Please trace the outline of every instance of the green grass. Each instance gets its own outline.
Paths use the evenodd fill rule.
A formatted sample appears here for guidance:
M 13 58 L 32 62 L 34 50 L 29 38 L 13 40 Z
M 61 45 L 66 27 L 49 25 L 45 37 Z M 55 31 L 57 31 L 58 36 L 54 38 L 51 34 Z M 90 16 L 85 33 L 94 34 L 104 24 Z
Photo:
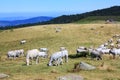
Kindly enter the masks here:
M 61 76 L 68 74 L 75 74 L 83 76 L 85 79 L 86 80 L 119 80 L 120 78 L 119 73 L 120 75 L 120 61 L 119 63 L 120 58 L 113 60 L 109 58 L 109 55 L 105 55 L 103 60 L 101 61 L 92 60 L 88 57 L 89 58 L 69 58 L 69 62 L 59 66 L 56 66 L 48 67 L 47 64 L 49 60 L 50 59 L 45 59 L 41 58 L 40 61 L 41 62 L 37 65 L 35 65 L 35 61 L 34 60 L 34 65 L 26 66 L 25 59 L 25 57 L 21 57 L 16 59 L 17 60 L 8 60 L 6 56 L 7 52 L 10 50 L 21 49 L 22 47 L 25 51 L 25 55 L 26 53 L 26 51 L 32 49 L 36 48 L 47 47 L 49 50 L 49 55 L 50 55 L 55 52 L 58 51 L 61 46 L 65 46 L 68 50 L 70 55 L 75 55 L 76 53 L 76 49 L 78 46 L 82 46 L 91 47 L 89 46 L 97 47 L 101 44 L 102 44 L 112 37 L 115 34 L 119 34 L 120 28 L 119 29 L 120 24 L 58 24 L 60 25 L 55 24 L 53 25 L 44 25 L 31 27 L 15 29 L 13 31 L 7 30 L 0 32 L 0 73 L 5 73 L 10 75 L 10 77 L 4 80 L 7 80 L 52 80 L 56 80 L 56 77 Z M 110 70 L 105 69 L 101 70 L 97 68 L 96 70 L 90 71 L 86 71 L 82 70 L 79 72 L 74 73 L 69 71 L 73 69 L 75 63 L 80 63 L 78 62 L 83 61 L 93 65 L 97 67 L 103 62 L 108 66 L 110 67 Z M 20 45 L 19 41 L 23 39 L 27 39 L 27 43 L 23 45 Z M 55 31 L 55 27 L 60 27 L 62 28 L 61 32 L 56 33 Z M 103 28 L 100 27 L 103 26 Z M 56 72 L 51 72 L 54 71 Z M 93 31 L 92 29 L 93 27 Z
M 85 18 L 75 22 L 75 23 L 86 24 L 91 24 L 96 23 L 100 24 L 103 23 L 101 24 L 107 23 L 105 21 L 109 19 L 111 19 L 115 21 L 116 24 L 116 20 L 118 24 L 120 20 L 120 16 L 91 16 L 86 18 Z

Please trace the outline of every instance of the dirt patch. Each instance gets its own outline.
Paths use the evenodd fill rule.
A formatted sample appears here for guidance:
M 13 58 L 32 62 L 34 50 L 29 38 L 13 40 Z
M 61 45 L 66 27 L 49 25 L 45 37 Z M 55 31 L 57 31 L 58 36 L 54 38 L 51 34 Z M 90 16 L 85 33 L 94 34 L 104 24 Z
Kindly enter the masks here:
M 58 74 L 59 72 L 57 70 L 53 69 L 52 71 L 51 69 L 51 73 L 55 73 Z
M 98 69 L 101 70 L 105 70 L 109 72 L 114 71 L 114 69 L 112 68 L 113 67 L 106 64 L 103 62 L 99 67 L 98 65 Z

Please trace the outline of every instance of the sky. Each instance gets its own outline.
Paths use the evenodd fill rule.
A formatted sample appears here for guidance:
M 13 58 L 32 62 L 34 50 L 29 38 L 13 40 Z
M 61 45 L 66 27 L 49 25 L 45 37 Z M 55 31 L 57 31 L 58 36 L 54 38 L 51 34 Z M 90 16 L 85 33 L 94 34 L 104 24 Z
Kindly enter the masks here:
M 3 17 L 11 17 L 15 16 L 13 17 L 22 16 L 20 17 L 25 16 L 50 16 L 54 17 L 62 15 L 64 15 L 77 14 L 91 11 L 99 9 L 107 8 L 113 6 L 120 6 L 120 0 L 0 0 L 0 18 Z

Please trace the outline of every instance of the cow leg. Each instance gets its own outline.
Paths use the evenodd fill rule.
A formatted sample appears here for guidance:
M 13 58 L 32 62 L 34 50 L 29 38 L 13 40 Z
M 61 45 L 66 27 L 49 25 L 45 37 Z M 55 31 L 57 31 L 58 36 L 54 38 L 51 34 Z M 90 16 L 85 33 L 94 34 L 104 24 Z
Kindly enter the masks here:
M 26 63 L 28 67 L 29 65 L 29 59 L 26 59 Z
M 68 56 L 66 54 L 65 59 L 66 64 L 68 61 Z M 62 59 L 62 58 L 61 57 L 61 59 Z M 62 60 L 62 62 L 63 62 L 63 61 Z
M 35 60 L 31 58 L 30 61 L 32 66 L 33 63 L 33 60 Z
M 48 66 L 52 66 L 53 64 L 54 59 L 51 57 L 50 58 L 48 65 Z
M 113 59 L 115 59 L 115 55 L 113 55 Z
M 54 65 L 58 66 L 63 63 L 61 62 L 63 61 L 62 58 L 58 58 L 55 62 L 57 63 Z
M 101 56 L 98 56 L 98 59 L 102 60 Z
M 59 66 L 59 60 L 58 58 L 55 62 L 55 66 Z
M 94 60 L 95 56 L 91 54 L 91 60 Z
M 39 62 L 39 57 L 37 57 L 36 60 L 36 64 L 40 63 Z
M 61 66 L 63 63 L 63 59 L 61 58 L 59 62 Z
M 15 61 L 16 57 L 16 56 L 13 57 Z
M 48 64 L 48 66 L 52 66 L 53 62 L 51 59 Z

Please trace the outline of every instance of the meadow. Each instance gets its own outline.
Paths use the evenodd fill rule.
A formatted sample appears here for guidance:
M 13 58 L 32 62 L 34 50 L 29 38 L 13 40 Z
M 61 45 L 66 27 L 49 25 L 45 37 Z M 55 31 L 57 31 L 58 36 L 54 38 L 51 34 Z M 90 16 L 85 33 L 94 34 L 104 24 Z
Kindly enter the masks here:
M 55 52 L 59 51 L 59 50 L 61 46 L 65 46 L 69 52 L 69 55 L 75 55 L 76 53 L 76 48 L 77 50 L 78 46 L 93 47 L 97 47 L 102 44 L 106 42 L 114 35 L 116 34 L 120 34 L 120 24 L 76 24 L 72 23 L 70 24 L 58 24 L 44 25 L 32 26 L 24 28 L 13 29 L 7 30 L 0 30 L 0 73 L 5 73 L 11 76 L 2 80 L 56 80 L 57 77 L 62 76 L 69 74 L 75 74 L 83 76 L 85 80 L 120 80 L 120 75 L 119 77 L 120 71 L 120 57 L 119 59 L 118 55 L 116 59 L 111 59 L 111 56 L 107 55 L 105 55 L 103 56 L 103 60 L 98 61 L 96 60 L 91 60 L 90 57 L 85 58 L 78 57 L 80 58 L 69 58 L 69 62 L 59 66 L 56 66 L 48 67 L 47 64 L 49 60 L 49 58 L 47 59 L 40 58 L 40 63 L 36 65 L 34 61 L 34 65 L 26 66 L 25 57 L 21 57 L 14 60 L 9 60 L 6 55 L 8 51 L 13 50 L 20 49 L 24 49 L 25 51 L 25 55 L 27 50 L 45 47 L 49 49 L 49 55 L 53 54 Z M 92 71 L 87 71 L 81 70 L 78 72 L 69 72 L 74 68 L 74 64 L 77 63 L 82 62 L 80 61 L 86 62 L 97 67 L 97 69 Z M 104 69 L 98 68 L 103 62 L 107 68 Z M 27 43 L 22 45 L 20 43 L 21 39 L 22 40 L 25 39 L 27 40 Z M 55 29 L 57 27 L 61 28 L 61 31 L 56 33 Z

